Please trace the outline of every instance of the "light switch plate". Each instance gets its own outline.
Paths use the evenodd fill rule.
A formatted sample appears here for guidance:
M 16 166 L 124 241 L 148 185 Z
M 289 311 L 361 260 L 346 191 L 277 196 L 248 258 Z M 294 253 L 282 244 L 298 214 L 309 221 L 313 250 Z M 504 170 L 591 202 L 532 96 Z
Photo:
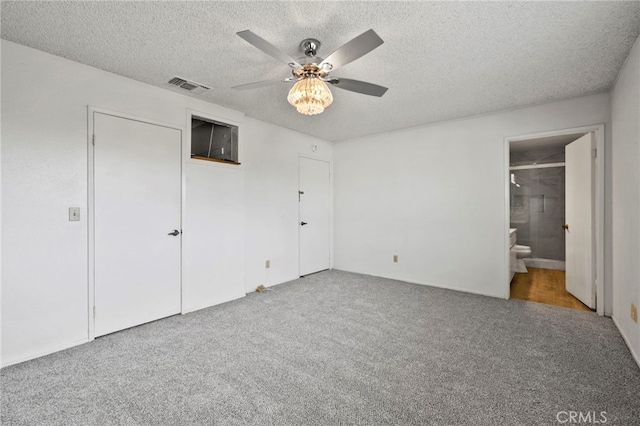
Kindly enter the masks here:
M 69 210 L 69 221 L 80 221 L 80 207 L 70 207 Z

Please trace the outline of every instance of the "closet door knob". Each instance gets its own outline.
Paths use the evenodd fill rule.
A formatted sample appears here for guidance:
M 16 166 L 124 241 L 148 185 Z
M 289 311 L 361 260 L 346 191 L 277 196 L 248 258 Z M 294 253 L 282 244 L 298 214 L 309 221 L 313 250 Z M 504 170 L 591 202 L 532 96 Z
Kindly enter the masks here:
M 176 236 L 180 234 L 180 232 L 179 231 L 174 229 L 172 232 L 168 233 L 168 235 Z
M 307 225 L 307 222 L 302 221 L 300 224 L 302 226 Z
M 563 226 L 562 224 L 562 228 L 565 230 L 568 230 L 569 229 L 569 225 L 568 224 L 564 224 Z

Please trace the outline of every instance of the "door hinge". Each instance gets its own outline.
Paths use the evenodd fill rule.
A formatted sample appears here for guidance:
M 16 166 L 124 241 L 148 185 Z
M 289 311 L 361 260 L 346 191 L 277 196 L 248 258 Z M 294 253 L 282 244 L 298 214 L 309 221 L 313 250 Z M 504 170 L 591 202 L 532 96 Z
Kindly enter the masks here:
M 593 148 L 595 149 L 592 149 L 592 156 L 593 158 L 597 158 L 597 148 Z
M 301 201 L 301 197 L 300 196 L 304 194 L 304 191 L 300 191 L 299 189 L 298 193 L 299 197 L 299 202 Z
M 92 136 L 92 143 L 95 147 L 95 142 L 96 138 L 94 133 Z

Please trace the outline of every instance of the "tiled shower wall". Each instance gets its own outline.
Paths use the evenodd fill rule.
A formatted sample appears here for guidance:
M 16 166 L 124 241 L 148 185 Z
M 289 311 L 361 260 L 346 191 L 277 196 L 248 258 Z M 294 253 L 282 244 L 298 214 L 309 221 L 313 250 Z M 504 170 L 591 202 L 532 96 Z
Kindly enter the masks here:
M 565 222 L 565 167 L 551 167 L 511 171 L 515 176 L 515 182 L 521 186 L 510 184 L 511 190 L 511 228 L 517 228 L 517 243 L 530 246 L 532 250 L 532 257 L 565 261 L 565 232 L 562 226 Z M 552 151 L 542 150 L 510 153 L 510 162 L 511 166 L 564 162 L 564 149 Z

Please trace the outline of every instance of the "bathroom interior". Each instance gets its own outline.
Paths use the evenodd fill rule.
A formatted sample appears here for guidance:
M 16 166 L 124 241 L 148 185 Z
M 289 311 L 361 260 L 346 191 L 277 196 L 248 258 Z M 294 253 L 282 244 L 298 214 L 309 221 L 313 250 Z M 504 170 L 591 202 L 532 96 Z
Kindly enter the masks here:
M 583 310 L 590 310 L 565 289 L 565 202 L 565 146 L 585 133 L 510 142 L 510 224 L 512 267 L 511 297 Z

